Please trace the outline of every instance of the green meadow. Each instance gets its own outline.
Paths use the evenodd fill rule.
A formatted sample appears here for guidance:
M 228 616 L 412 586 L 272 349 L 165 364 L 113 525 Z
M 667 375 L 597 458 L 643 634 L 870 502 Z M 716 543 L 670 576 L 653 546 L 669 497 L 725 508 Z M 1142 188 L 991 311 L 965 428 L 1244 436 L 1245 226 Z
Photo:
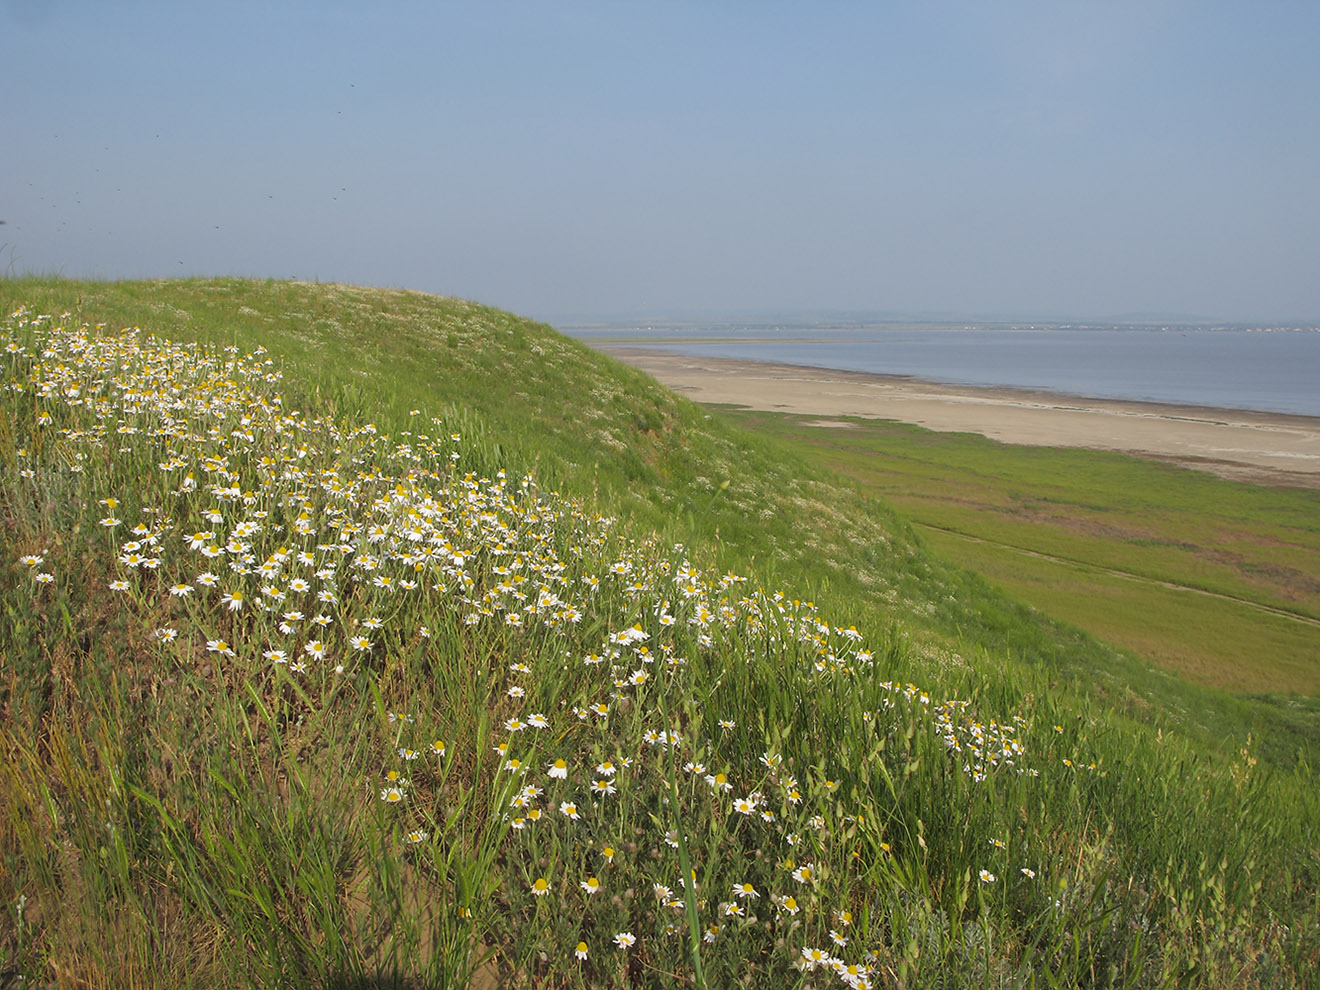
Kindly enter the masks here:
M 903 512 L 933 551 L 983 575 L 1015 597 L 1185 679 L 1253 699 L 1305 724 L 1314 717 L 1320 692 L 1320 490 L 1246 484 L 1147 459 L 1095 451 L 1009 445 L 972 434 L 941 433 L 890 421 L 847 419 L 843 427 L 817 427 L 818 418 L 730 409 L 725 412 L 734 423 L 764 434 L 860 484 Z
M 0 985 L 131 986 L 1287 987 L 1313 984 L 1320 961 L 1320 804 L 1313 774 L 1315 597 L 1315 508 L 1305 493 L 1209 488 L 1120 459 L 1022 454 L 878 424 L 825 433 L 788 419 L 702 408 L 548 328 L 478 304 L 397 290 L 235 279 L 105 283 L 29 278 L 0 281 L 0 609 Z M 1233 608 L 1261 623 L 1238 631 Z

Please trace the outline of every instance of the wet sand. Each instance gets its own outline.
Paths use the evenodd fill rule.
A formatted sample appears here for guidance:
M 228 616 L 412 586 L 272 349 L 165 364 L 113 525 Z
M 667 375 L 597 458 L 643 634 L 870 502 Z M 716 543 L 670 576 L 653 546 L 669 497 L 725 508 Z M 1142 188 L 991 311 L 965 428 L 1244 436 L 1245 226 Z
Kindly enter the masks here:
M 1173 462 L 1239 481 L 1320 488 L 1320 417 L 1080 397 L 1042 391 L 945 385 L 910 378 L 730 359 L 681 355 L 662 350 L 614 345 L 598 349 L 649 374 L 673 390 L 701 403 L 726 403 L 757 409 L 823 417 L 816 425 L 846 427 L 847 422 L 830 422 L 830 416 L 891 419 L 940 431 L 975 432 L 1007 443 L 1119 451 Z

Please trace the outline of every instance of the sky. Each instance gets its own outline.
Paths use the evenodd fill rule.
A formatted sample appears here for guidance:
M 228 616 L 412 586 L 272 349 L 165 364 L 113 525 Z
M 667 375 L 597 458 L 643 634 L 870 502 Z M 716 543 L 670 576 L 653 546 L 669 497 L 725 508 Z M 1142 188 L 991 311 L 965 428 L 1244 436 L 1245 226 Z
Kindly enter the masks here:
M 1101 318 L 1153 313 L 1237 321 L 1320 321 L 1320 4 L 1310 0 L 926 1 L 561 0 L 458 2 L 0 0 L 0 135 L 0 271 L 104 278 L 233 275 L 397 286 L 468 298 L 550 322 L 742 313 L 866 311 L 990 318 Z

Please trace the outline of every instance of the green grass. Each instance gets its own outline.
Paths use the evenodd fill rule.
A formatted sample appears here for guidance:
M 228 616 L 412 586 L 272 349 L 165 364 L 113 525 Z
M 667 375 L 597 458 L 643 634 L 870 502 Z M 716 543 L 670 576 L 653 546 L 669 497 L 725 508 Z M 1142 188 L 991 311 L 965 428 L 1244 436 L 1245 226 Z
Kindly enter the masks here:
M 797 454 L 848 477 L 901 510 L 938 554 L 972 569 L 1022 601 L 1193 682 L 1251 697 L 1266 721 L 1292 722 L 1284 709 L 1320 696 L 1320 492 L 1231 482 L 1193 471 L 1119 454 L 1008 445 L 970 434 L 940 433 L 889 421 L 850 419 L 848 428 L 815 428 L 810 417 L 739 410 L 721 410 L 733 422 L 780 442 Z M 1132 667 L 1131 682 L 1142 695 L 1157 699 L 1165 689 Z M 1283 706 L 1257 696 L 1283 697 Z M 1306 729 L 1307 746 L 1320 741 Z
M 844 986 L 833 972 L 805 968 L 811 949 L 869 969 L 872 986 L 1284 986 L 1304 983 L 1320 959 L 1316 796 L 1300 712 L 1278 738 L 1248 740 L 1261 717 L 1239 699 L 1148 673 L 1141 693 L 1128 685 L 1138 660 L 1020 604 L 973 573 L 942 561 L 892 507 L 778 440 L 747 432 L 544 327 L 474 304 L 396 291 L 235 280 L 92 284 L 36 279 L 0 282 L 7 323 L 0 414 L 0 744 L 7 753 L 0 784 L 0 975 L 72 985 L 569 986 Z

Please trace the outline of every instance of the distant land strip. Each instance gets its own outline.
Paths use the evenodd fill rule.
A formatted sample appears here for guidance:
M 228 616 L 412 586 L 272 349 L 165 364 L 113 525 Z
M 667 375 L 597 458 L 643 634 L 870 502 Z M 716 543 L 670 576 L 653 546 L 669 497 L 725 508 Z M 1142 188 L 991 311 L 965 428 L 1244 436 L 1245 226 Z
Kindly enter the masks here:
M 698 402 L 826 417 L 857 417 L 896 420 L 939 431 L 977 433 L 1005 443 L 1107 450 L 1160 459 L 1238 481 L 1320 489 L 1320 418 L 1291 414 L 1082 397 L 1039 390 L 938 384 L 909 377 L 672 353 L 652 348 L 594 345 L 604 353 L 654 376 L 661 383 Z

